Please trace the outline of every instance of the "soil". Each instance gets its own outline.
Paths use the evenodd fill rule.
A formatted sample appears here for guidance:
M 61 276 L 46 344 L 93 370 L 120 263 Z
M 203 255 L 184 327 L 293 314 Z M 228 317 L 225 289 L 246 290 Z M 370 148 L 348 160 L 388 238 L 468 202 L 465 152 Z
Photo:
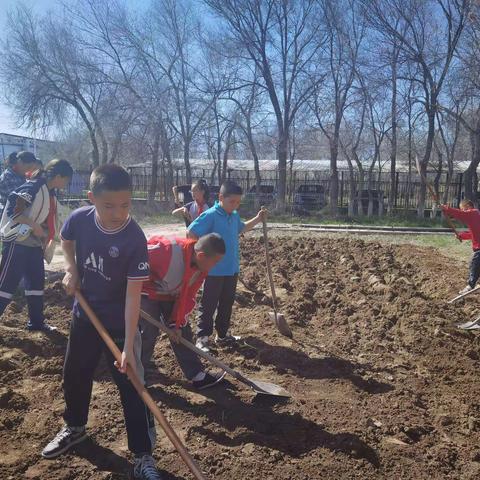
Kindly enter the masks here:
M 150 391 L 209 479 L 313 480 L 318 479 L 480 479 L 480 385 L 477 378 L 480 361 L 480 338 L 473 332 L 460 331 L 454 325 L 472 319 L 479 308 L 475 297 L 450 306 L 445 302 L 465 285 L 466 265 L 442 256 L 437 250 L 406 245 L 394 246 L 353 239 L 312 238 L 274 239 L 271 243 L 274 273 L 281 307 L 294 333 L 293 341 L 280 335 L 268 319 L 270 298 L 265 280 L 262 238 L 250 238 L 242 243 L 242 271 L 233 320 L 233 331 L 244 336 L 239 347 L 219 350 L 215 354 L 252 378 L 268 380 L 286 388 L 293 396 L 285 400 L 256 395 L 247 387 L 233 380 L 199 394 L 184 381 L 165 337 L 157 343 L 154 359 L 157 369 L 149 371 Z M 60 329 L 55 335 L 25 332 L 26 308 L 19 299 L 10 305 L 0 323 L 0 479 L 11 479 L 128 479 L 129 457 L 118 395 L 102 364 L 98 370 L 93 391 L 89 422 L 90 439 L 55 461 L 41 460 L 40 451 L 60 427 L 63 407 L 61 372 L 68 332 L 70 302 L 58 283 L 49 286 L 46 296 L 46 314 L 49 322 Z M 154 454 L 167 480 L 193 478 L 158 426 L 158 444 Z

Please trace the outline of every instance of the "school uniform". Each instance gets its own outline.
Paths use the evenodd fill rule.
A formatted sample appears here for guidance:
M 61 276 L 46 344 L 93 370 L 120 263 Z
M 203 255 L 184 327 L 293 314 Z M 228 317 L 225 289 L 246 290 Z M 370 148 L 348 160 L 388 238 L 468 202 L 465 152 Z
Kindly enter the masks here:
M 61 237 L 65 240 L 75 241 L 76 261 L 82 293 L 121 351 L 125 340 L 125 300 L 128 280 L 143 281 L 148 279 L 149 268 L 145 236 L 136 222 L 130 218 L 122 226 L 115 230 L 105 230 L 100 224 L 97 217 L 95 207 L 87 206 L 76 210 L 69 217 L 62 228 Z M 126 376 L 118 371 L 114 364 L 114 358 L 76 300 L 73 307 L 73 316 L 65 359 L 63 378 L 63 388 L 66 406 L 64 413 L 64 420 L 69 427 L 81 427 L 87 424 L 94 372 L 102 354 L 105 353 L 112 377 L 118 387 L 125 418 L 129 449 L 136 455 L 150 454 L 155 444 L 155 428 L 152 415 Z M 139 330 L 134 341 L 134 352 L 136 359 L 137 373 L 142 382 L 144 375 L 141 359 L 141 338 Z
M 44 327 L 43 300 L 45 278 L 44 261 L 44 243 L 50 242 L 55 235 L 56 223 L 57 201 L 53 191 L 48 190 L 45 179 L 41 177 L 26 182 L 12 192 L 9 196 L 0 223 L 0 231 L 2 235 L 2 258 L 0 264 L 0 315 L 3 313 L 13 296 L 23 277 L 26 296 L 29 315 L 28 329 L 39 330 Z M 16 206 L 19 199 L 23 200 L 28 207 L 20 214 L 27 216 L 45 227 L 46 238 L 42 239 L 37 237 L 30 231 L 26 236 L 20 231 L 20 226 L 14 219 L 21 213 L 16 213 Z
M 231 316 L 236 290 L 240 265 L 239 244 L 239 236 L 245 227 L 237 211 L 228 214 L 217 201 L 215 205 L 198 217 L 188 228 L 197 238 L 210 233 L 218 233 L 225 242 L 226 252 L 222 259 L 211 269 L 205 281 L 197 326 L 197 337 L 208 337 L 212 335 L 214 324 L 214 315 L 216 310 L 215 328 L 219 337 L 223 339 L 228 332 L 230 325 Z
M 206 273 L 201 272 L 192 263 L 195 241 L 183 238 L 168 239 L 161 236 L 153 236 L 148 241 L 148 248 L 150 271 L 150 279 L 143 285 L 141 308 L 156 319 L 170 328 L 180 328 L 183 336 L 188 342 L 193 342 L 193 334 L 188 319 L 189 314 L 193 311 L 196 305 L 196 295 L 206 277 Z M 182 370 L 187 379 L 192 380 L 203 370 L 202 364 L 195 353 L 179 343 L 170 342 L 175 355 Z M 143 364 L 147 365 L 151 358 L 158 335 L 158 328 L 141 318 L 143 352 L 142 357 Z
M 26 180 L 24 176 L 17 173 L 11 167 L 7 167 L 4 171 L 0 176 L 0 217 L 3 212 L 8 200 L 10 193 L 24 184 Z
M 184 208 L 187 209 L 191 219 L 185 218 L 185 224 L 187 228 L 188 228 L 193 221 L 197 218 L 205 211 L 212 206 L 207 203 L 206 203 L 202 205 L 198 204 L 195 200 L 184 205 Z

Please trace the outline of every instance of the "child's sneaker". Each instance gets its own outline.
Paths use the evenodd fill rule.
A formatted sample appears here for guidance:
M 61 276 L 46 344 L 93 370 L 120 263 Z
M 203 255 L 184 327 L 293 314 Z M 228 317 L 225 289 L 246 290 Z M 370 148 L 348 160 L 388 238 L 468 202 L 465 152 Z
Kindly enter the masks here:
M 42 452 L 42 457 L 49 459 L 53 459 L 64 453 L 73 446 L 79 443 L 87 438 L 85 427 L 73 427 L 65 426 L 45 448 Z
M 201 337 L 197 338 L 196 345 L 197 348 L 207 353 L 210 351 L 209 344 L 209 337 L 205 336 L 203 337 Z
M 241 340 L 241 336 L 235 336 L 228 333 L 223 337 L 220 337 L 216 334 L 215 343 L 219 346 L 227 346 L 236 343 L 240 340 Z
M 473 289 L 470 285 L 467 285 L 465 288 L 460 291 L 459 292 L 460 295 L 465 294 L 469 292 Z
M 158 470 L 157 470 L 155 461 L 151 455 L 144 455 L 141 457 L 136 457 L 134 467 L 134 478 L 142 480 L 162 480 L 162 478 Z
M 47 333 L 52 333 L 58 331 L 57 327 L 52 326 L 46 323 L 41 324 L 43 325 L 38 326 L 34 326 L 30 324 L 27 325 L 27 330 L 34 332 L 37 331 Z
M 205 376 L 202 380 L 194 381 L 192 383 L 194 387 L 198 390 L 203 390 L 213 386 L 219 383 L 225 378 L 226 372 L 224 371 L 220 373 L 211 374 L 205 371 Z

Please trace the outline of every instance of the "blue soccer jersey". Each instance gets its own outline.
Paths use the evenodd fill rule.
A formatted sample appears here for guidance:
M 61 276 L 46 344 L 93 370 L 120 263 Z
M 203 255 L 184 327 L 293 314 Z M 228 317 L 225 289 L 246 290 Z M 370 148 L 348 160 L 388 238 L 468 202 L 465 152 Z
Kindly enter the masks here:
M 125 300 L 128 280 L 148 280 L 149 274 L 147 243 L 144 233 L 135 221 L 129 218 L 124 225 L 115 230 L 105 230 L 100 224 L 97 217 L 95 207 L 89 206 L 75 210 L 69 217 L 62 228 L 61 237 L 65 240 L 75 241 L 76 262 L 81 281 L 81 291 L 106 328 L 124 328 Z M 86 319 L 86 315 L 75 301 L 73 310 L 76 315 Z

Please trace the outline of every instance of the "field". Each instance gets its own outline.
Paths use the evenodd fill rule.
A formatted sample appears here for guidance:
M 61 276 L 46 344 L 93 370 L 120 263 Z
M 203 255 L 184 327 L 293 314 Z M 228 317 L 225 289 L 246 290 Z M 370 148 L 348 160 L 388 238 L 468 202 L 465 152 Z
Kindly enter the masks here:
M 275 278 L 279 292 L 281 308 L 293 329 L 294 341 L 281 336 L 268 321 L 269 302 L 260 237 L 245 239 L 242 250 L 242 272 L 234 314 L 234 332 L 244 336 L 239 348 L 218 350 L 217 355 L 249 376 L 280 384 L 293 395 L 289 401 L 257 396 L 244 385 L 232 381 L 200 394 L 192 390 L 182 377 L 166 339 L 159 341 L 155 351 L 156 371 L 150 373 L 151 392 L 209 479 L 228 480 L 245 478 L 266 480 L 367 479 L 480 479 L 480 344 L 477 334 L 456 329 L 454 324 L 472 319 L 479 308 L 476 298 L 451 306 L 445 302 L 465 285 L 466 261 L 444 256 L 444 249 L 409 244 L 377 242 L 359 238 L 334 236 L 273 238 L 271 240 Z M 46 315 L 60 330 L 51 338 L 25 332 L 25 308 L 21 301 L 12 304 L 0 322 L 0 478 L 53 480 L 126 479 L 129 457 L 118 395 L 102 364 L 97 373 L 89 422 L 90 439 L 56 461 L 41 460 L 39 452 L 61 425 L 62 408 L 61 373 L 70 316 L 70 302 L 58 283 L 48 286 Z M 158 426 L 158 444 L 155 455 L 166 479 L 192 478 Z

